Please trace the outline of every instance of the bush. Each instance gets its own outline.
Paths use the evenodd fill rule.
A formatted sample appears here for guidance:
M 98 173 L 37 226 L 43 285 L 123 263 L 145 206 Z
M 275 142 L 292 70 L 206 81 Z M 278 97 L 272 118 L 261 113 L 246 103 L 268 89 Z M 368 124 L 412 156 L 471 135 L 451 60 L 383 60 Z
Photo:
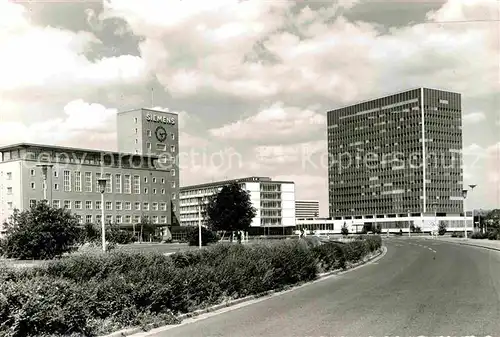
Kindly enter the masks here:
M 20 212 L 16 209 L 6 225 L 6 236 L 0 243 L 4 255 L 9 258 L 28 259 L 53 259 L 73 250 L 75 245 L 81 236 L 81 232 L 78 226 L 78 221 L 67 209 L 54 208 L 48 205 L 45 201 L 38 202 L 29 209 Z
M 493 230 L 493 231 L 488 232 L 488 239 L 491 240 L 500 240 L 500 231 L 496 230 Z
M 129 252 L 112 252 L 108 254 L 82 254 L 51 262 L 46 265 L 31 269 L 17 270 L 0 268 L 0 336 L 40 336 L 50 334 L 54 336 L 82 335 L 89 336 L 110 332 L 129 326 L 143 325 L 147 323 L 170 324 L 175 322 L 175 314 L 184 313 L 218 303 L 225 299 L 242 297 L 278 289 L 315 279 L 319 272 L 345 268 L 347 264 L 359 261 L 368 253 L 381 247 L 381 238 L 377 236 L 360 236 L 354 241 L 347 244 L 309 242 L 305 240 L 289 240 L 272 243 L 249 245 L 218 244 L 206 249 L 183 252 L 167 256 L 157 253 Z
M 445 222 L 441 221 L 439 224 L 438 229 L 438 234 L 441 236 L 445 235 L 447 231 L 447 226 Z
M 215 243 L 219 241 L 219 237 L 216 232 L 210 230 L 204 227 L 203 226 L 201 232 L 202 242 L 202 246 L 206 246 L 211 243 Z M 199 244 L 199 229 L 196 227 L 192 227 L 188 233 L 188 242 L 190 246 L 198 246 Z
M 451 236 L 453 238 L 463 238 L 464 236 L 463 232 L 460 232 L 454 231 Z
M 346 225 L 347 224 L 344 224 L 341 229 L 341 233 L 342 235 L 347 236 L 349 233 L 349 231 Z
M 488 238 L 488 234 L 486 233 L 479 232 L 475 232 L 471 234 L 470 238 L 475 239 L 486 239 Z

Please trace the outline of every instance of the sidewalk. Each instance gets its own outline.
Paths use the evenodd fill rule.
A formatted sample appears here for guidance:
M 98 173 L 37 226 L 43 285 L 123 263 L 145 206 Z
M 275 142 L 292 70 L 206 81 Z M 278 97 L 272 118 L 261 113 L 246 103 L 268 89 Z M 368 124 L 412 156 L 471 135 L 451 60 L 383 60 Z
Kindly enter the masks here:
M 448 242 L 459 244 L 479 247 L 491 249 L 500 251 L 500 240 L 477 239 L 471 239 L 457 238 L 437 237 L 435 240 L 443 241 Z M 430 238 L 430 237 L 426 239 L 432 240 L 434 239 Z

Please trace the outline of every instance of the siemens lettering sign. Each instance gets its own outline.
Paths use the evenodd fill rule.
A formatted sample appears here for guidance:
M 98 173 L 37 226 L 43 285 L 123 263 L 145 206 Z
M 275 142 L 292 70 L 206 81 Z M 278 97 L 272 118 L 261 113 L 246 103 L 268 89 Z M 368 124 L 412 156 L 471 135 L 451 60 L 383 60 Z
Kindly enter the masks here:
M 172 117 L 163 116 L 157 115 L 147 114 L 146 117 L 146 121 L 151 122 L 160 123 L 164 124 L 175 125 L 175 119 Z

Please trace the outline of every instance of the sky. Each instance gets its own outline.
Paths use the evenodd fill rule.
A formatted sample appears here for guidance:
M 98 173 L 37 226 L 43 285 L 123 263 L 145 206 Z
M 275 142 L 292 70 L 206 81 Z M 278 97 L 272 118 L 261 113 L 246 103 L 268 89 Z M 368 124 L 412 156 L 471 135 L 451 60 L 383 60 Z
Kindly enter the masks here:
M 326 161 L 326 112 L 344 105 L 407 89 L 421 86 L 462 92 L 464 135 L 464 184 L 478 184 L 468 199 L 471 208 L 500 208 L 500 21 L 500 2 L 494 0 L 404 1 L 352 0 L 330 1 L 255 0 L 249 1 L 216 0 L 206 1 L 195 0 L 17 1 L 0 0 L 0 146 L 19 141 L 110 150 L 116 150 L 116 112 L 141 107 L 178 111 L 180 121 L 181 185 L 186 185 L 247 176 L 263 176 L 296 182 L 296 199 L 320 200 L 320 215 L 328 215 L 328 183 Z

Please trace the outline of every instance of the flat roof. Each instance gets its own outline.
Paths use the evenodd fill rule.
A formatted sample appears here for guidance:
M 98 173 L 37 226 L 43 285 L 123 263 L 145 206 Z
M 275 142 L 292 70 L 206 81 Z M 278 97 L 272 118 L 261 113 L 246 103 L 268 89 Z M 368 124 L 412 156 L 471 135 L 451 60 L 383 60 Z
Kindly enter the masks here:
M 237 178 L 233 179 L 225 180 L 199 184 L 183 186 L 180 187 L 180 190 L 187 190 L 218 186 L 225 185 L 235 182 L 256 182 L 279 183 L 295 183 L 292 181 L 275 181 L 268 177 L 263 177 L 253 176 L 251 177 Z
M 95 149 L 81 148 L 69 147 L 53 145 L 42 144 L 30 143 L 17 143 L 4 146 L 0 146 L 0 151 L 10 150 L 24 148 L 22 149 L 33 148 L 40 148 L 48 150 L 62 151 L 73 152 L 83 152 L 99 154 L 109 154 L 125 156 L 129 156 L 146 158 L 157 159 L 160 157 L 156 155 L 143 155 L 139 154 L 127 153 L 120 152 Z
M 117 114 L 121 114 L 135 111 L 142 110 L 150 111 L 155 112 L 166 113 L 175 115 L 179 115 L 179 113 L 178 112 L 168 111 L 161 110 L 152 108 L 135 108 L 137 109 L 133 109 L 117 112 Z
M 426 89 L 431 90 L 441 91 L 461 95 L 461 93 L 450 91 L 450 90 L 434 88 L 426 87 L 416 87 L 408 89 L 407 89 L 391 93 L 386 92 L 385 94 L 381 94 L 380 96 L 374 96 L 371 98 L 366 99 L 359 101 L 354 102 L 340 107 L 329 110 L 326 112 L 333 112 L 333 111 L 356 105 L 365 103 L 376 100 L 385 98 L 404 93 L 416 90 Z

